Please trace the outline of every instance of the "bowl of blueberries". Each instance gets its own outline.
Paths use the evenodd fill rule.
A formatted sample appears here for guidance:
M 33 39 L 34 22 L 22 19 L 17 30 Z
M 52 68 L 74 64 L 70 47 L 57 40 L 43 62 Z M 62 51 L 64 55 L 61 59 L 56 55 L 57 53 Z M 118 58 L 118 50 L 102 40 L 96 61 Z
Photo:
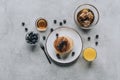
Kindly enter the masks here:
M 36 33 L 32 31 L 30 32 L 28 32 L 25 37 L 27 43 L 31 45 L 36 45 L 39 41 L 39 37 L 38 33 Z

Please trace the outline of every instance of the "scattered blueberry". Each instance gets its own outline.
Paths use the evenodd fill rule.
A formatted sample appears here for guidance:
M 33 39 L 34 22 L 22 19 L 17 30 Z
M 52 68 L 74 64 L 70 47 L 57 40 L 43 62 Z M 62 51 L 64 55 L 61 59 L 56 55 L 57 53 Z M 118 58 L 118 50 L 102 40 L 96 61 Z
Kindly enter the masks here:
M 72 56 L 76 55 L 75 54 L 75 52 L 72 52 Z
M 64 47 L 65 46 L 67 45 L 67 41 L 61 41 L 59 45 L 57 47 L 61 52 Z
M 60 22 L 59 25 L 62 26 L 62 22 Z
M 56 35 L 57 39 L 59 35 L 57 32 Z
M 55 29 L 51 28 L 50 31 L 53 32 L 54 30 Z
M 97 36 L 94 38 L 98 39 L 99 37 L 99 35 L 95 35 Z
M 45 38 L 47 37 L 43 36 L 43 40 L 47 39 Z
M 63 23 L 66 24 L 66 20 L 64 18 Z
M 88 41 L 92 40 L 91 39 L 91 37 L 88 37 Z
M 25 26 L 25 22 L 22 22 L 22 26 Z
M 54 20 L 54 24 L 58 23 L 57 22 L 57 20 Z
M 28 30 L 28 28 L 25 28 L 25 32 L 29 31 Z
M 30 44 L 34 44 L 38 42 L 38 34 L 33 32 L 29 32 L 31 33 L 27 33 L 26 38 L 26 42 Z
M 56 54 L 57 58 L 60 59 L 61 59 L 60 55 L 58 54 Z
M 98 42 L 95 42 L 96 47 L 98 44 Z

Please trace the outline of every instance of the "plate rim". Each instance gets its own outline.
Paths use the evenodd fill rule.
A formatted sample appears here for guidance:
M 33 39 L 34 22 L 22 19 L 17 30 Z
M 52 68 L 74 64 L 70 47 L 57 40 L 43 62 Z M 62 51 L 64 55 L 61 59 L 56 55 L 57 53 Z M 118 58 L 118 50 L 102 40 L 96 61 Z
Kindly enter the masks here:
M 67 64 L 67 63 L 71 63 L 78 59 L 82 52 L 83 48 L 83 41 L 81 36 L 78 32 L 78 31 L 72 28 L 64 26 L 60 27 L 59 27 L 55 29 L 54 30 L 53 32 L 51 32 L 48 34 L 45 44 L 46 51 L 49 57 L 54 61 L 58 63 Z M 75 31 L 79 36 L 81 40 L 82 45 L 81 50 L 78 56 L 78 58 L 77 56 L 75 60 L 74 58 L 74 60 L 69 62 L 65 62 L 57 61 L 52 58 L 51 57 L 48 52 L 47 47 L 47 42 L 49 37 L 52 33 L 57 30 L 59 29 L 69 29 Z

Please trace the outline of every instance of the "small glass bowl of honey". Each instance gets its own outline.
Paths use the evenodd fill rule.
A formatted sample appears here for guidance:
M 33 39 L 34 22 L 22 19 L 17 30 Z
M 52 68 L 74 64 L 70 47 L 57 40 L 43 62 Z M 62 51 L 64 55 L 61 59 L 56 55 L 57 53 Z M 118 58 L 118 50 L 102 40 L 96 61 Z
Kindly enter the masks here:
M 40 19 L 37 19 L 35 24 L 38 31 L 46 31 L 47 29 L 48 24 L 46 20 L 47 19 L 42 18 L 38 18 Z

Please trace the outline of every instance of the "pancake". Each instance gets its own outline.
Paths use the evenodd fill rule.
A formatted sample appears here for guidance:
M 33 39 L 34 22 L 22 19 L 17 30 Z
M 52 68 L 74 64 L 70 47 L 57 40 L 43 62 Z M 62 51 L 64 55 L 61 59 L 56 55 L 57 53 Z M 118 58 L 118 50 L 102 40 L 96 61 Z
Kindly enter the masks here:
M 58 54 L 62 57 L 64 57 L 68 55 L 71 51 L 72 50 L 74 45 L 73 41 L 70 37 L 66 36 L 62 36 L 57 38 L 56 39 L 54 42 L 54 46 L 56 54 Z

